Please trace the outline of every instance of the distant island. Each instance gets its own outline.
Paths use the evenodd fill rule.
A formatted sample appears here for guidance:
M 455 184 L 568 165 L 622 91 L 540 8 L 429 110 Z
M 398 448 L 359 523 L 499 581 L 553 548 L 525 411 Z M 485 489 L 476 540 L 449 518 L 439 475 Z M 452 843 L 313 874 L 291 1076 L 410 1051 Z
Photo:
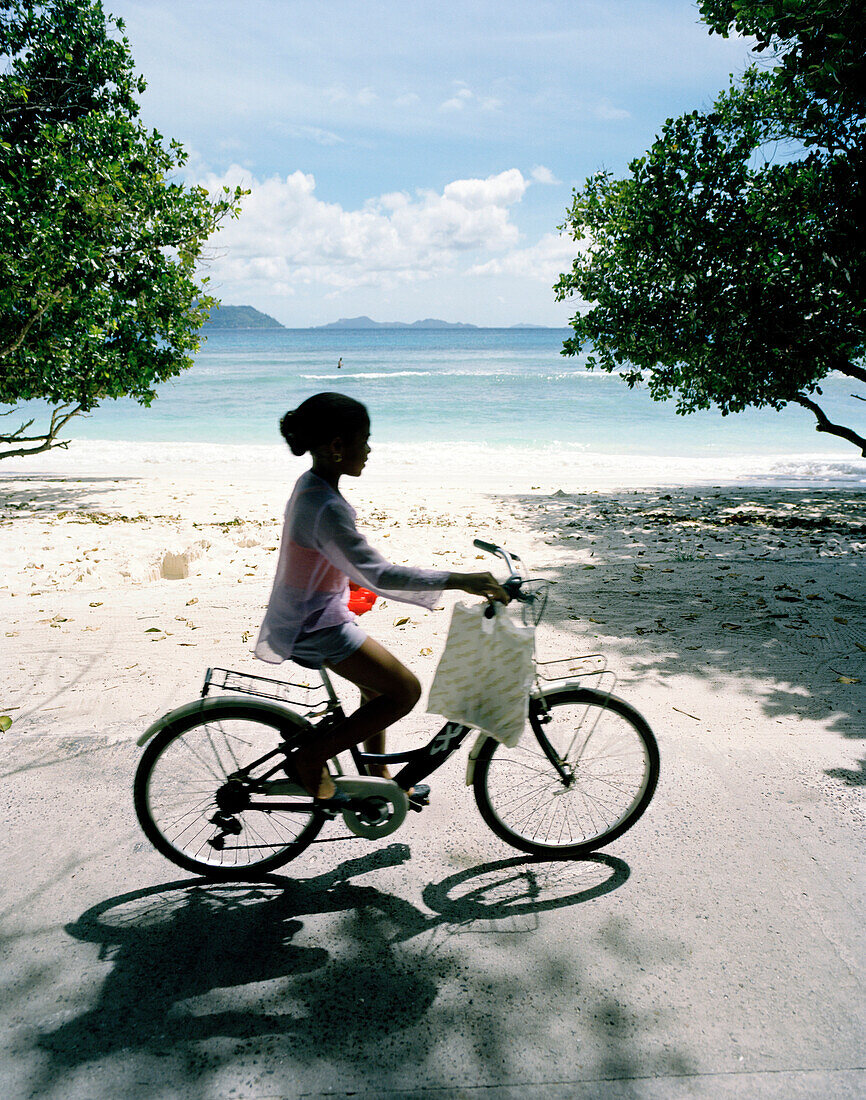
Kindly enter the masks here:
M 403 322 L 377 322 L 366 316 L 351 318 L 343 318 L 338 321 L 314 327 L 318 329 L 333 330 L 404 329 L 446 330 L 478 330 L 484 327 L 473 324 L 460 322 L 448 322 L 440 319 L 430 318 L 409 323 Z M 508 326 L 512 329 L 543 329 L 549 326 L 523 324 Z
M 285 327 L 280 322 L 248 305 L 236 306 L 222 305 L 212 311 L 203 328 L 208 330 L 281 329 Z
M 447 330 L 482 331 L 486 326 L 460 322 L 450 322 L 439 319 L 429 318 L 412 322 L 377 322 L 366 315 L 353 318 L 342 318 L 334 322 L 311 327 L 308 331 L 412 330 Z M 284 325 L 272 317 L 248 305 L 222 305 L 212 311 L 208 320 L 202 327 L 204 331 L 287 329 Z M 541 330 L 556 327 L 530 324 L 516 324 L 506 327 L 510 330 Z

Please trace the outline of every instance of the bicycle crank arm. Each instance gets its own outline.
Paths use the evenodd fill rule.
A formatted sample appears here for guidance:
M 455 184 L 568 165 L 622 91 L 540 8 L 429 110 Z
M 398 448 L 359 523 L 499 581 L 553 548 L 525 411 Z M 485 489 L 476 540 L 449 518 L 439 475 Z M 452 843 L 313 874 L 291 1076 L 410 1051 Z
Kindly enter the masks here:
M 370 839 L 375 839 L 389 835 L 398 829 L 405 820 L 409 805 L 407 794 L 394 780 L 368 776 L 333 776 L 335 785 L 354 800 L 354 805 L 342 811 L 343 820 L 349 830 L 358 836 Z

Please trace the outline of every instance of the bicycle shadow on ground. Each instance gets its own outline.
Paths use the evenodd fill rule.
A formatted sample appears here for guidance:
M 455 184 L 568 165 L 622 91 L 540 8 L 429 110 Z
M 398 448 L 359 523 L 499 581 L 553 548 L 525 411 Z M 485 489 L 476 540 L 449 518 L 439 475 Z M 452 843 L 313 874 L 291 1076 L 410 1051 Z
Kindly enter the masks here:
M 51 1056 L 45 1075 L 56 1082 L 58 1073 L 121 1051 L 182 1052 L 198 1041 L 218 1038 L 290 1040 L 285 1053 L 294 1064 L 342 1056 L 354 1064 L 390 1033 L 411 1028 L 424 1018 L 457 963 L 440 950 L 435 933 L 453 934 L 479 921 L 479 930 L 533 931 L 540 913 L 588 902 L 620 887 L 630 875 L 625 862 L 607 854 L 561 863 L 519 857 L 483 864 L 428 885 L 422 892 L 429 914 L 399 896 L 351 881 L 360 875 L 405 863 L 411 855 L 408 845 L 394 844 L 383 850 L 344 862 L 326 873 L 299 880 L 273 875 L 248 883 L 209 883 L 201 879 L 176 881 L 111 898 L 89 909 L 65 930 L 77 940 L 99 945 L 101 960 L 110 959 L 113 965 L 92 1007 L 55 1029 L 37 1035 L 35 1044 Z M 337 936 L 329 924 L 327 947 L 302 941 L 303 920 L 331 914 L 341 917 Z M 433 933 L 409 950 L 401 946 L 425 933 Z M 280 983 L 265 990 L 249 988 L 261 982 Z M 210 1047 L 209 1066 L 221 1057 Z M 488 998 L 493 979 L 483 978 Z

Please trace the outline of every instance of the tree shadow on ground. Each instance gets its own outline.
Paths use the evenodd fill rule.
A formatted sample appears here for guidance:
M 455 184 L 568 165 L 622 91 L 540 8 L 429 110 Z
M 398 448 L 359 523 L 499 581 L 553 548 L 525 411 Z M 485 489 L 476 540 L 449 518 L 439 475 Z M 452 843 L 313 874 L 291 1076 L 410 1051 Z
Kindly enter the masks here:
M 405 1073 L 405 1066 L 382 1066 L 381 1045 L 406 1032 L 413 1063 L 429 1074 L 428 1054 L 455 1028 L 479 1033 L 478 1073 L 494 1076 L 515 1052 L 505 1007 L 523 1003 L 530 978 L 477 973 L 451 938 L 467 932 L 525 934 L 536 931 L 540 915 L 591 901 L 619 888 L 629 877 L 628 865 L 614 857 L 598 854 L 582 861 L 543 861 L 520 857 L 483 864 L 429 884 L 422 894 L 430 913 L 393 894 L 351 881 L 357 876 L 402 864 L 411 857 L 407 845 L 396 844 L 304 880 L 273 875 L 251 883 L 209 883 L 201 879 L 173 882 L 111 898 L 91 908 L 66 929 L 77 940 L 98 944 L 101 959 L 110 959 L 112 967 L 93 1006 L 58 1027 L 35 1036 L 36 1045 L 50 1056 L 44 1079 L 55 1082 L 78 1066 L 122 1052 L 181 1056 L 190 1081 L 204 1069 L 195 1052 L 201 1040 L 238 1039 L 263 1055 L 279 1055 L 296 1068 L 321 1062 L 382 1075 Z M 617 1004 L 613 1018 L 607 1008 L 597 1014 L 609 1049 L 609 1065 L 635 1067 L 629 1047 L 635 1021 L 627 1006 Z M 340 923 L 324 944 L 306 940 L 303 920 L 325 916 Z M 207 1072 L 237 1056 L 238 1044 L 208 1044 Z M 443 984 L 452 986 L 452 995 L 433 1008 Z M 455 982 L 467 992 L 462 998 L 452 996 Z M 576 973 L 575 995 L 587 996 Z M 544 1019 L 530 1025 L 544 1030 Z
M 39 516 L 50 517 L 66 512 L 89 513 L 97 504 L 104 508 L 105 488 L 114 485 L 120 490 L 125 484 L 139 482 L 142 478 L 89 476 L 71 477 L 56 475 L 25 475 L 0 472 L 0 521 L 13 521 L 17 518 Z
M 730 677 L 748 681 L 765 714 L 772 719 L 819 719 L 848 740 L 866 737 L 862 715 L 866 677 L 866 580 L 862 564 L 866 541 L 866 494 L 858 491 L 729 489 L 690 491 L 507 497 L 507 504 L 538 531 L 553 550 L 550 561 L 533 561 L 534 571 L 554 582 L 545 622 L 577 637 L 585 652 L 600 646 L 637 677 L 650 674 L 663 679 L 685 674 L 711 681 Z M 866 761 L 857 769 L 831 769 L 825 774 L 849 786 L 861 786 L 866 778 Z M 781 574 L 768 567 L 783 562 Z

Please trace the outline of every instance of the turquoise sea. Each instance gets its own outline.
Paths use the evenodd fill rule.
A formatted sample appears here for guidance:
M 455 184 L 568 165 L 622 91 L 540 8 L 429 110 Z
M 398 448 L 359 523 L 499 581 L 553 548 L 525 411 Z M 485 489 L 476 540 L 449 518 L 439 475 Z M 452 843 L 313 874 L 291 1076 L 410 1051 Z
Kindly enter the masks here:
M 471 484 L 499 491 L 505 484 L 570 488 L 721 483 L 788 486 L 866 486 L 866 461 L 852 445 L 814 430 L 814 417 L 796 406 L 781 411 L 755 410 L 722 418 L 716 411 L 677 417 L 673 402 L 653 402 L 645 388 L 630 389 L 617 377 L 585 370 L 585 361 L 559 354 L 567 329 L 388 330 L 280 329 L 213 332 L 203 345 L 192 368 L 164 385 L 149 410 L 130 400 L 111 401 L 68 424 L 69 449 L 3 462 L 0 473 L 29 472 L 99 475 L 114 471 L 216 478 L 297 476 L 277 427 L 282 414 L 316 391 L 339 390 L 365 402 L 371 413 L 373 454 L 364 483 L 395 478 L 413 484 Z M 866 405 L 852 398 L 849 379 L 827 378 L 822 403 L 832 420 L 862 426 Z M 18 412 L 45 417 L 45 407 L 19 408 Z
M 283 412 L 318 390 L 339 390 L 365 402 L 371 411 L 374 443 L 441 443 L 452 441 L 469 442 L 491 448 L 543 448 L 563 444 L 596 454 L 696 457 L 817 453 L 855 459 L 857 450 L 842 441 L 815 432 L 812 414 L 792 406 L 780 413 L 754 410 L 724 418 L 714 412 L 676 416 L 673 402 L 655 403 L 644 389 L 629 390 L 619 378 L 600 372 L 586 372 L 584 361 L 559 355 L 566 329 L 403 330 L 283 330 L 215 332 L 208 337 L 190 370 L 160 387 L 158 398 L 148 410 L 127 399 L 108 403 L 71 423 L 70 438 L 88 440 L 266 444 L 279 441 L 278 422 Z M 830 378 L 824 388 L 823 404 L 829 416 L 850 423 L 859 403 L 850 399 L 851 381 Z

